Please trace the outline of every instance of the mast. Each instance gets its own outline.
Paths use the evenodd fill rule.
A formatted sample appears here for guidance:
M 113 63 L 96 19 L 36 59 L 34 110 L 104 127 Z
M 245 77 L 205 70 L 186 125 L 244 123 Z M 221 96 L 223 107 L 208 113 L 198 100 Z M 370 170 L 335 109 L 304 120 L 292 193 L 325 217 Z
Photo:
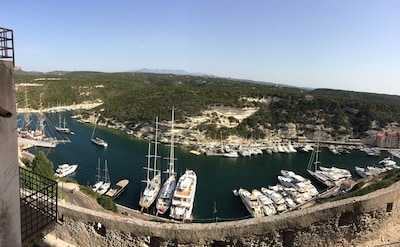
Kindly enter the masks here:
M 169 163 L 168 174 L 170 178 L 175 173 L 174 170 L 174 161 L 176 160 L 174 156 L 174 107 L 173 106 L 172 111 L 171 134 L 170 154 L 168 159 L 167 157 L 168 161 L 169 159 Z
M 24 120 L 24 124 L 23 129 L 24 127 L 27 131 L 30 127 L 30 115 L 28 111 L 28 100 L 27 91 L 25 88 L 25 107 Z
M 101 177 L 100 172 L 100 157 L 98 160 L 97 175 L 96 174 L 97 178 L 97 182 L 100 182 Z
M 154 155 L 154 163 L 153 172 L 153 176 L 154 178 L 157 174 L 157 150 L 158 134 L 158 116 L 156 117 L 156 121 L 155 138 Z
M 147 187 L 150 181 L 150 168 L 151 154 L 150 156 L 151 149 L 151 145 L 149 141 L 148 148 L 147 163 L 147 169 L 145 166 L 145 168 L 147 171 L 146 181 L 145 179 L 143 182 L 146 182 L 146 187 Z
M 44 136 L 45 138 L 44 127 L 45 127 L 44 123 L 43 110 L 42 99 L 43 93 L 40 94 L 39 109 L 39 130 L 43 138 Z
M 108 172 L 107 164 L 107 160 L 105 160 L 105 164 L 104 175 L 104 183 L 110 183 L 110 180 Z

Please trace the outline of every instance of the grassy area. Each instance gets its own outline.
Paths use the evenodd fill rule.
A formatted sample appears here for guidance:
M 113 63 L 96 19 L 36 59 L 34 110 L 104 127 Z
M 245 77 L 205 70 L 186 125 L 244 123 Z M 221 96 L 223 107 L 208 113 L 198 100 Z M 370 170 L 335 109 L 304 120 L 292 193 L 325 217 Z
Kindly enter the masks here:
M 80 186 L 80 191 L 93 198 L 97 200 L 97 201 L 104 209 L 109 210 L 115 213 L 117 213 L 118 212 L 117 207 L 114 201 L 110 198 L 106 196 L 101 195 L 98 193 L 92 190 L 93 189 L 89 186 Z
M 393 169 L 378 176 L 367 182 L 363 181 L 361 181 L 354 186 L 351 191 L 336 198 L 334 199 L 337 200 L 359 196 L 360 196 L 373 192 L 380 189 L 388 187 L 397 182 L 400 180 L 400 169 Z

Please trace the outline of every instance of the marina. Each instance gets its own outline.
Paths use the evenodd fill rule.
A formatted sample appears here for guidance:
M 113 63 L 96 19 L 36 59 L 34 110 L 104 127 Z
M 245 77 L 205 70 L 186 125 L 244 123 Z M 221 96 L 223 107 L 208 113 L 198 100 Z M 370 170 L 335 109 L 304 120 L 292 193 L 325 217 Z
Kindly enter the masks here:
M 325 190 L 325 186 L 314 181 L 307 173 L 307 165 L 311 156 L 311 152 L 299 151 L 295 153 L 276 153 L 268 154 L 264 150 L 263 154 L 246 157 L 229 158 L 222 156 L 216 156 L 194 155 L 188 151 L 177 146 L 174 155 L 179 158 L 175 161 L 175 171 L 178 178 L 188 169 L 194 170 L 198 178 L 193 210 L 193 222 L 208 222 L 215 221 L 215 216 L 220 221 L 248 218 L 250 215 L 240 199 L 231 192 L 240 188 L 257 189 L 273 187 L 279 183 L 277 177 L 281 174 L 281 170 L 292 171 L 312 181 L 319 191 Z M 141 181 L 146 175 L 143 165 L 145 161 L 144 157 L 148 152 L 148 146 L 149 142 L 133 138 L 119 131 L 112 130 L 99 126 L 96 131 L 111 144 L 106 150 L 89 142 L 93 129 L 93 125 L 79 123 L 74 119 L 67 116 L 66 123 L 69 128 L 73 129 L 76 134 L 69 137 L 71 142 L 57 145 L 55 149 L 47 149 L 35 147 L 28 150 L 33 153 L 43 150 L 54 164 L 73 163 L 79 164 L 79 169 L 72 175 L 80 184 L 91 186 L 98 180 L 95 175 L 98 164 L 98 159 L 107 160 L 113 166 L 108 172 L 113 181 L 128 179 L 129 183 L 126 187 L 124 192 L 115 198 L 115 202 L 127 207 L 140 210 L 139 200 L 143 185 Z M 347 168 L 351 173 L 353 178 L 359 178 L 355 170 L 354 165 L 362 167 L 375 166 L 382 160 L 391 155 L 386 151 L 381 151 L 380 156 L 370 156 L 358 149 L 351 150 L 350 154 L 333 155 L 327 148 L 322 148 L 318 158 L 324 167 Z M 169 157 L 170 147 L 165 145 L 159 145 L 158 154 L 162 157 Z M 161 159 L 157 167 L 164 172 L 168 169 L 168 160 Z M 149 213 L 156 215 L 156 208 L 154 204 L 149 208 Z M 218 206 L 218 212 L 214 214 L 214 201 Z M 167 174 L 162 173 L 162 181 L 167 180 Z M 51 113 L 54 119 L 58 119 L 58 113 Z M 169 214 L 165 214 L 160 216 L 168 218 Z M 287 206 L 294 204 L 288 200 Z

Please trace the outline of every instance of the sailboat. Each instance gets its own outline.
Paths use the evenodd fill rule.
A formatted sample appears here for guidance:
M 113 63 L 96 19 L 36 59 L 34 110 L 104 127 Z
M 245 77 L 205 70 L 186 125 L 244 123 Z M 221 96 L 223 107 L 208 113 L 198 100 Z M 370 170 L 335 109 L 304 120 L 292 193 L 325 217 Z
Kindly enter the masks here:
M 157 213 L 158 214 L 164 214 L 169 208 L 171 204 L 173 194 L 175 189 L 176 183 L 176 174 L 174 170 L 175 163 L 174 150 L 174 132 L 173 134 L 174 128 L 174 107 L 172 110 L 171 133 L 171 141 L 170 154 L 168 160 L 168 162 L 169 166 L 167 171 L 168 175 L 168 179 L 166 180 L 161 188 L 160 192 L 158 195 L 156 203 Z
M 351 178 L 351 174 L 348 170 L 340 168 L 332 167 L 328 168 L 320 166 L 319 155 L 320 152 L 319 143 L 318 144 L 316 150 L 314 149 L 308 164 L 307 169 L 307 173 L 317 181 L 329 188 L 334 187 L 340 186 L 343 180 Z M 314 170 L 312 168 L 314 164 Z
M 95 126 L 92 133 L 91 140 L 94 144 L 105 147 L 109 146 L 108 145 L 108 143 L 104 140 L 96 136 L 95 138 L 95 132 L 99 118 L 100 118 L 100 114 L 99 117 L 96 121 Z
M 98 161 L 97 173 L 96 178 L 97 176 L 97 181 L 92 187 L 93 191 L 97 191 L 103 184 L 105 182 L 101 180 L 100 169 L 100 158 Z
M 158 117 L 156 117 L 155 137 L 154 154 L 155 155 L 151 155 L 151 144 L 149 143 L 147 159 L 147 167 L 143 168 L 147 170 L 146 180 L 142 181 L 145 182 L 145 187 L 143 191 L 140 196 L 139 204 L 142 211 L 145 207 L 147 211 L 148 209 L 156 199 L 157 196 L 160 190 L 161 184 L 161 175 L 157 169 L 157 160 L 160 156 L 157 156 L 157 144 L 158 138 L 157 140 L 158 132 Z M 153 157 L 153 167 L 149 167 L 152 159 Z
M 67 127 L 66 126 L 66 122 L 64 117 L 63 125 L 62 127 L 61 120 L 61 115 L 59 115 L 59 126 L 55 126 L 55 129 L 59 132 L 63 133 L 68 134 L 71 132 L 69 128 Z
M 18 136 L 18 142 L 29 145 L 48 148 L 55 148 L 60 141 L 54 138 L 46 137 L 44 129 L 45 127 L 44 122 L 44 118 L 42 110 L 43 109 L 42 104 L 42 94 L 40 94 L 40 99 L 39 116 L 38 114 L 39 120 L 39 128 L 36 130 L 31 129 L 30 126 L 31 121 L 30 116 L 28 112 L 27 93 L 25 90 L 25 109 L 24 122 L 25 126 L 17 130 Z
M 104 178 L 104 182 L 99 188 L 97 191 L 100 195 L 102 195 L 106 193 L 110 187 L 111 185 L 110 179 L 107 166 L 107 160 L 105 161 Z

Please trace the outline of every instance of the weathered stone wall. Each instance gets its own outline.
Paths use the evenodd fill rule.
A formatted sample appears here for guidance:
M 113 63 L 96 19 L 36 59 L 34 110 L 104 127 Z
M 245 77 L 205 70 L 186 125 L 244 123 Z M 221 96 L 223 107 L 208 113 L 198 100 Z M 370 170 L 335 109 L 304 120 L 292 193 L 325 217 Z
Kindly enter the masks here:
M 71 205 L 67 207 L 60 205 L 60 215 L 64 225 L 59 225 L 53 233 L 58 237 L 81 246 L 233 246 L 345 246 L 349 246 L 367 238 L 399 214 L 400 190 L 400 181 L 392 186 L 361 197 L 353 198 L 324 204 L 279 215 L 253 219 L 249 219 L 231 222 L 222 222 L 202 224 L 194 223 L 190 224 L 168 223 L 149 221 L 77 208 Z M 97 222 L 102 223 L 99 229 Z

